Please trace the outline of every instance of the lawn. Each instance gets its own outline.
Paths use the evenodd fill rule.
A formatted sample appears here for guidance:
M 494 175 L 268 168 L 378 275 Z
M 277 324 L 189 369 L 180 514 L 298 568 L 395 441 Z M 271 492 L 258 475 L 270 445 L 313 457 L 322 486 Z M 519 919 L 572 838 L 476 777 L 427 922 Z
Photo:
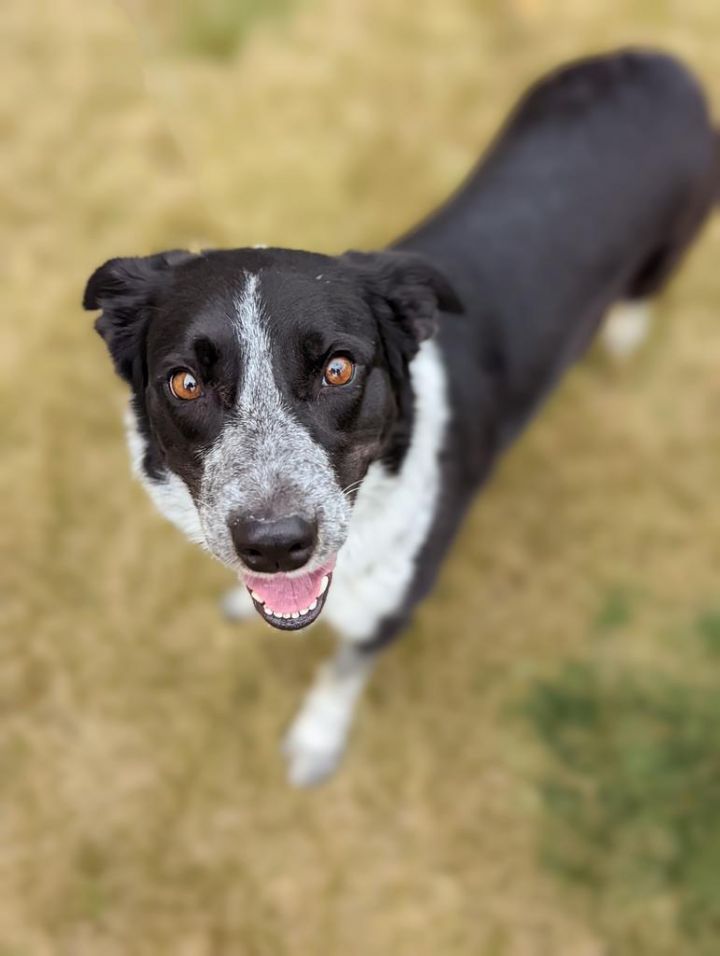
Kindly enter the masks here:
M 277 741 L 332 637 L 322 629 L 296 638 L 221 620 L 216 603 L 229 575 L 160 520 L 129 475 L 121 424 L 125 393 L 79 301 L 87 274 L 106 257 L 180 246 L 269 243 L 337 251 L 386 243 L 458 183 L 527 83 L 563 59 L 628 42 L 662 45 L 684 56 L 702 77 L 720 113 L 720 8 L 714 0 L 674 3 L 501 0 L 274 0 L 270 2 L 7 0 L 0 16 L 3 83 L 0 87 L 2 277 L 0 467 L 0 956 L 710 956 L 720 933 L 719 873 L 720 479 L 720 220 L 712 221 L 679 277 L 659 303 L 652 337 L 637 358 L 616 368 L 596 350 L 570 376 L 509 456 L 476 506 L 433 595 L 376 673 L 343 771 L 323 789 L 299 793 L 286 787 Z

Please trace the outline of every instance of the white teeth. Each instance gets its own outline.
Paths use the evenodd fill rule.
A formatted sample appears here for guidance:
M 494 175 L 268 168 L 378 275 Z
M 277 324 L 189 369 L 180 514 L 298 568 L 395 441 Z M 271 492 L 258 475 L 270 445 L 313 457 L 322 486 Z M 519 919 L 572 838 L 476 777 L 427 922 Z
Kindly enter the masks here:
M 304 608 L 306 609 L 301 609 L 299 613 L 301 616 L 307 614 L 309 610 L 308 608 Z
M 318 596 L 319 597 L 324 593 L 328 586 L 329 582 L 329 577 L 325 575 L 322 579 Z
M 317 599 L 309 606 L 308 611 L 310 611 L 314 610 L 317 606 L 318 602 Z
M 300 615 L 299 612 L 293 612 L 291 616 L 293 620 L 294 619 L 298 619 Z
M 256 592 L 252 591 L 251 592 L 251 597 L 257 602 L 261 604 L 265 604 L 262 598 Z
M 266 606 L 265 605 L 263 609 L 265 614 L 269 617 L 274 617 L 278 619 L 288 619 L 297 618 L 301 615 L 297 613 L 284 613 L 275 611 L 271 609 Z

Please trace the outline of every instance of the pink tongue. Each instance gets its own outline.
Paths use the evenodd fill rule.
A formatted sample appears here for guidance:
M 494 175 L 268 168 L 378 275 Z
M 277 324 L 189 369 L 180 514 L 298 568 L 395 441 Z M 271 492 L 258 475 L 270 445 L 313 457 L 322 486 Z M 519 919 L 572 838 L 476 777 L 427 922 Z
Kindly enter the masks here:
M 284 614 L 294 613 L 308 608 L 318 596 L 323 577 L 331 572 L 334 566 L 334 561 L 306 575 L 293 577 L 280 573 L 267 577 L 258 577 L 251 575 L 243 575 L 244 582 L 265 605 L 272 610 Z

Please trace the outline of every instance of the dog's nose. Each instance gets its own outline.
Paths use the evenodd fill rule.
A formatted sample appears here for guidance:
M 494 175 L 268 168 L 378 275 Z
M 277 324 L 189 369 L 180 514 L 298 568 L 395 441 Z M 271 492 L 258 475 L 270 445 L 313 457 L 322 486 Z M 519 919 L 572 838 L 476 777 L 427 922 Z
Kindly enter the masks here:
M 270 573 L 293 571 L 300 568 L 307 563 L 314 549 L 317 539 L 317 525 L 298 515 L 292 515 L 276 519 L 265 520 L 252 517 L 241 516 L 230 519 L 230 530 L 237 553 L 247 567 L 254 571 Z

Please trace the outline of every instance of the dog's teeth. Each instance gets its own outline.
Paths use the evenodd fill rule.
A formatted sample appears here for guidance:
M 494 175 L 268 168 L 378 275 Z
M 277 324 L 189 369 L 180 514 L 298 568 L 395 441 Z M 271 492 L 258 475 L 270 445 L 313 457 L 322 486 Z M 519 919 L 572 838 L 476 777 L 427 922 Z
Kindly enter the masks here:
M 265 606 L 264 611 L 265 609 L 265 613 L 269 616 L 276 616 L 276 612 L 269 608 L 269 607 Z
M 264 604 L 264 602 L 262 598 L 256 592 L 252 591 L 251 592 L 251 596 L 257 603 Z
M 324 593 L 328 586 L 329 582 L 329 577 L 325 575 L 322 579 L 319 592 L 318 597 Z
M 318 602 L 317 599 L 309 606 L 308 611 L 310 611 L 314 610 L 317 606 Z
M 306 609 L 301 609 L 299 613 L 301 616 L 307 614 L 309 610 L 309 608 L 304 608 Z
M 286 613 L 282 615 L 284 619 L 289 619 L 293 616 L 289 613 Z
M 293 612 L 291 615 L 292 619 L 298 619 L 300 615 L 299 612 Z

